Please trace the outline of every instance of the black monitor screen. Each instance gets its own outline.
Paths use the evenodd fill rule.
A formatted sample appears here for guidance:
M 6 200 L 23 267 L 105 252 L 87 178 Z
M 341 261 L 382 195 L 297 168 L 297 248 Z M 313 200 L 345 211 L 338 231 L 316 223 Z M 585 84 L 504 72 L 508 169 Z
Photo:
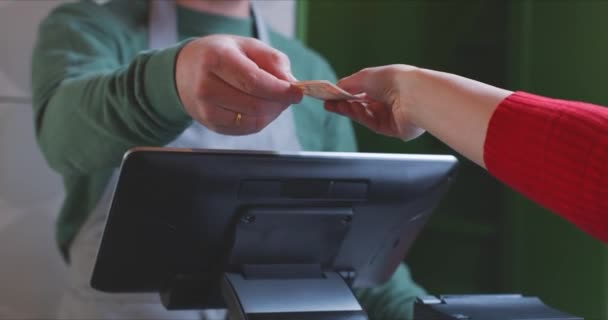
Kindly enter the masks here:
M 352 287 L 372 287 L 387 281 L 405 255 L 449 185 L 458 161 L 453 156 L 346 153 L 288 153 L 149 148 L 139 148 L 128 152 L 123 162 L 97 259 L 91 283 L 94 288 L 108 292 L 159 292 L 179 283 L 196 283 L 207 292 L 198 296 L 205 307 L 222 307 L 222 299 L 218 284 L 223 272 L 248 266 L 279 265 L 317 266 L 323 271 L 336 271 L 345 276 Z

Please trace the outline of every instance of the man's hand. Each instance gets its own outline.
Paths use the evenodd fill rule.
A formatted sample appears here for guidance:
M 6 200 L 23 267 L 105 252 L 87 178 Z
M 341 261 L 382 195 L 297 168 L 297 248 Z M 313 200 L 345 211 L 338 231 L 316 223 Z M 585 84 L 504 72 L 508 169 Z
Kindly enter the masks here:
M 215 132 L 232 135 L 244 135 L 259 132 L 280 115 L 286 108 L 302 99 L 302 92 L 290 84 L 295 81 L 290 70 L 290 62 L 287 56 L 256 39 L 224 35 L 213 35 L 194 40 L 184 46 L 178 55 L 176 63 L 175 79 L 179 96 L 186 111 L 192 118 Z

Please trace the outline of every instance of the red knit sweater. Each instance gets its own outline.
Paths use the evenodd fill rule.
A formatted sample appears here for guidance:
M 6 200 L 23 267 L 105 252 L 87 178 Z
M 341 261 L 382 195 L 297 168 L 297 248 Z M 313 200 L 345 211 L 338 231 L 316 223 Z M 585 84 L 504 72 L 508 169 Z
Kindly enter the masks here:
M 506 98 L 497 108 L 490 120 L 484 148 L 484 159 L 489 172 L 519 192 L 565 218 L 593 236 L 608 244 L 608 108 L 585 103 L 551 99 L 522 92 L 517 92 Z

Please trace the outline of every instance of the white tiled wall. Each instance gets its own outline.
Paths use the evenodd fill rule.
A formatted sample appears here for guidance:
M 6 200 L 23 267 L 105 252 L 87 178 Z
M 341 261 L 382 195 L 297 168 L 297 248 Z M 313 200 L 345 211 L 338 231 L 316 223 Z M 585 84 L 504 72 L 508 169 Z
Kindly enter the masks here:
M 7 87 L 0 86 L 0 95 L 12 94 L 13 93 L 22 94 L 28 90 L 29 86 L 29 64 L 31 53 L 31 49 L 33 45 L 38 23 L 47 13 L 50 9 L 63 1 L 55 0 L 0 0 L 1 5 L 0 8 L 0 73 L 4 73 L 0 77 L 0 84 L 3 84 L 7 78 L 12 82 L 11 91 L 7 91 Z M 12 91 L 16 87 L 18 91 Z
M 59 257 L 54 240 L 54 221 L 63 196 L 60 178 L 47 167 L 35 143 L 31 107 L 28 103 L 29 97 L 30 57 L 38 22 L 57 4 L 66 1 L 54 0 L 0 0 L 0 319 L 35 318 L 54 318 L 54 311 L 66 278 L 65 266 Z M 293 35 L 295 5 L 293 0 L 258 0 L 262 12 L 271 26 L 287 35 Z
M 29 98 L 29 63 L 38 21 L 58 2 L 51 0 L 22 0 L 16 1 L 0 0 L 0 222 L 0 318 L 48 318 L 54 314 L 65 279 L 65 267 L 58 255 L 54 240 L 54 222 L 62 197 L 61 181 L 46 165 L 37 147 L 34 137 L 31 106 L 27 102 Z

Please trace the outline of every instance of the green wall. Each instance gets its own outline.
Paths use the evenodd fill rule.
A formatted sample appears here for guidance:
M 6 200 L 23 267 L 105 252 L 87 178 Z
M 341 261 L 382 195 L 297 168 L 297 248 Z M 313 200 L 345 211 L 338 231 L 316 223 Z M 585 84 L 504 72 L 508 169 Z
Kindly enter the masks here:
M 566 98 L 587 100 L 608 105 L 608 91 L 602 89 L 607 82 L 608 58 L 608 1 L 490 1 L 486 0 L 448 1 L 427 0 L 381 1 L 312 0 L 299 2 L 299 31 L 309 45 L 320 52 L 331 62 L 340 77 L 365 67 L 395 63 L 406 63 L 455 73 L 499 86 Z M 462 163 L 457 181 L 406 260 L 411 267 L 415 277 L 432 293 L 475 293 L 518 292 L 539 296 L 550 305 L 593 319 L 608 319 L 608 252 L 605 246 L 583 234 L 568 224 L 510 191 L 469 161 L 460 158 Z M 383 138 L 357 127 L 360 151 L 414 153 L 453 153 L 448 147 L 428 135 L 407 144 L 394 139 Z
M 563 1 L 553 0 L 549 1 L 520 1 L 510 7 L 511 24 L 509 78 L 510 87 L 559 98 L 579 100 L 608 105 L 608 1 Z M 511 192 L 507 194 L 508 224 L 510 232 L 506 234 L 505 241 L 509 273 L 506 275 L 513 287 L 527 293 L 540 295 L 547 302 L 585 316 L 589 319 L 608 319 L 608 247 L 586 235 L 562 219 L 532 204 L 519 196 Z

